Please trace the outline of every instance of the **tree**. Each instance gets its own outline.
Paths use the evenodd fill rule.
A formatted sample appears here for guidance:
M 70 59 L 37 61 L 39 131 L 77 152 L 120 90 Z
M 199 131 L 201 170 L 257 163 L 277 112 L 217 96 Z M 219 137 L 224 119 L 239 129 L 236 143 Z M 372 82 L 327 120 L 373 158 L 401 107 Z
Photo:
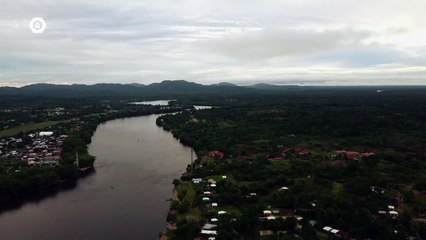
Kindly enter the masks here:
M 302 231 L 301 235 L 303 239 L 310 240 L 315 240 L 319 239 L 316 232 L 315 228 L 307 221 L 303 221 L 302 226 Z

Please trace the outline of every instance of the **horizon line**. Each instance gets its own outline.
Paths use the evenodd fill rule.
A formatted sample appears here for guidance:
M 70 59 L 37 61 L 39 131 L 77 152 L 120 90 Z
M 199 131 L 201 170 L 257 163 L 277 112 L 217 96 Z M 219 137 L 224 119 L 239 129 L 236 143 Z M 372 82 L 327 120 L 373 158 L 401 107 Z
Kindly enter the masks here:
M 221 84 L 231 84 L 236 86 L 245 87 L 253 86 L 261 84 L 265 84 L 273 86 L 294 86 L 305 87 L 309 86 L 316 87 L 364 87 L 385 86 L 426 86 L 426 83 L 422 84 L 421 83 L 409 84 L 402 84 L 400 83 L 396 84 L 392 83 L 382 84 L 366 84 L 362 83 L 358 84 L 341 84 L 319 83 L 282 83 L 264 82 L 242 83 L 237 83 L 230 81 L 222 81 L 214 83 L 202 83 L 194 81 L 179 79 L 175 79 L 171 80 L 166 78 L 165 80 L 155 81 L 148 83 L 144 83 L 132 82 L 130 83 L 112 82 L 82 83 L 69 83 L 41 82 L 31 83 L 15 84 L 11 83 L 11 84 L 3 82 L 2 84 L 0 81 L 0 88 L 10 87 L 11 88 L 20 88 L 28 86 L 37 85 L 47 85 L 68 86 L 79 85 L 92 86 L 101 84 L 105 84 L 130 85 L 139 85 L 148 86 L 152 84 L 165 82 L 166 81 L 176 82 L 179 81 L 184 81 L 190 83 L 201 84 L 199 85 L 209 86 Z M 317 80 L 312 82 L 318 82 Z

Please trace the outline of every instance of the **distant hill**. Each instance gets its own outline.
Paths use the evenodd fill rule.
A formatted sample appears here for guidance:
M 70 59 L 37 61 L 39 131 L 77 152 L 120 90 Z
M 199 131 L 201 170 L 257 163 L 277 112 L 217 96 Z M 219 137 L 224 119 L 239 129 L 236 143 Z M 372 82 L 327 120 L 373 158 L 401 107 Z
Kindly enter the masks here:
M 67 85 L 45 84 L 36 84 L 25 86 L 20 88 L 6 87 L 0 88 L 0 95 L 31 96 L 60 97 L 136 97 L 166 95 L 176 96 L 186 94 L 235 94 L 240 93 L 255 92 L 256 90 L 231 84 L 204 85 L 183 80 L 166 80 L 159 83 L 153 83 L 148 85 L 138 84 L 103 84 L 85 85 L 79 84 Z
M 142 90 L 148 92 L 169 93 L 182 93 L 197 92 L 201 92 L 208 91 L 209 87 L 205 85 L 200 84 L 183 80 L 165 80 L 159 83 L 153 83 L 142 88 Z
M 221 82 L 216 84 L 212 84 L 209 86 L 229 86 L 238 87 L 238 85 L 226 82 Z
M 301 86 L 295 85 L 275 85 L 264 83 L 260 83 L 255 85 L 247 86 L 250 88 L 262 90 L 281 90 L 292 89 L 301 88 Z
M 356 89 L 364 91 L 373 91 L 375 94 L 377 89 L 386 89 L 385 93 L 402 87 L 403 86 L 382 86 L 378 88 L 378 86 L 342 86 L 338 87 L 322 86 L 322 87 L 290 85 L 276 85 L 261 83 L 249 86 L 240 86 L 230 83 L 225 82 L 209 85 L 200 84 L 183 80 L 165 80 L 161 82 L 147 85 L 134 83 L 130 84 L 109 84 L 105 83 L 90 85 L 77 84 L 69 85 L 43 84 L 36 84 L 25 86 L 20 88 L 10 87 L 0 87 L 0 97 L 14 96 L 18 98 L 21 97 L 42 97 L 65 98 L 69 97 L 78 98 L 83 97 L 88 98 L 92 97 L 101 98 L 136 98 L 145 97 L 149 98 L 168 97 L 177 97 L 187 95 L 210 95 L 217 96 L 262 93 L 274 93 L 281 92 L 285 93 L 296 92 L 302 93 L 310 89 L 315 89 L 317 93 L 321 92 L 334 91 L 338 89 L 342 90 L 346 89 L 352 91 Z M 405 89 L 424 89 L 424 86 L 406 86 Z
M 15 88 L 14 91 L 9 91 L 4 94 L 11 95 L 22 95 L 35 96 L 58 97 L 78 97 L 85 96 L 89 97 L 96 96 L 110 96 L 133 95 L 137 95 L 141 92 L 138 87 L 127 84 L 106 84 L 84 85 L 80 84 L 66 85 L 44 84 L 33 84 L 35 85 L 30 85 L 19 88 Z M 3 94 L 3 89 L 0 88 L 0 94 Z

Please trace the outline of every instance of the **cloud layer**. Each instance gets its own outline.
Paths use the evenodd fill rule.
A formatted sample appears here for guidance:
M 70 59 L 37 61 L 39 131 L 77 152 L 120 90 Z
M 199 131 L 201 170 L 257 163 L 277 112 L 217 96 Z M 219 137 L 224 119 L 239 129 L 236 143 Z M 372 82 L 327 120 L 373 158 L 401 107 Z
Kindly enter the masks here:
M 0 0 L 0 85 L 22 85 L 39 82 L 64 83 L 130 82 L 148 83 L 165 79 L 184 79 L 205 83 L 225 81 L 245 84 L 266 81 L 277 83 L 326 84 L 348 85 L 358 84 L 426 84 L 426 2 L 422 0 L 378 0 L 374 1 L 358 0 L 302 0 L 298 1 L 282 0 L 242 0 L 228 1 L 224 0 L 206 1 L 197 0 L 117 1 L 48 0 L 38 1 L 20 0 L 12 1 Z M 48 24 L 44 34 L 32 34 L 27 25 L 32 17 L 43 17 Z

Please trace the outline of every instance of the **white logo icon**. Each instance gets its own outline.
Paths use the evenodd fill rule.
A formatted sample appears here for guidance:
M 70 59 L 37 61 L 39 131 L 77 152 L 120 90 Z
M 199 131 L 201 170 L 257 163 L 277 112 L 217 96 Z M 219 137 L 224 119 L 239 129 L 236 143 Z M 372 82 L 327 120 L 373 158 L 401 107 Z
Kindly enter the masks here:
M 46 23 L 43 18 L 39 17 L 36 17 L 32 18 L 29 24 L 30 29 L 32 32 L 33 33 L 38 33 L 36 34 L 43 33 L 46 28 Z

